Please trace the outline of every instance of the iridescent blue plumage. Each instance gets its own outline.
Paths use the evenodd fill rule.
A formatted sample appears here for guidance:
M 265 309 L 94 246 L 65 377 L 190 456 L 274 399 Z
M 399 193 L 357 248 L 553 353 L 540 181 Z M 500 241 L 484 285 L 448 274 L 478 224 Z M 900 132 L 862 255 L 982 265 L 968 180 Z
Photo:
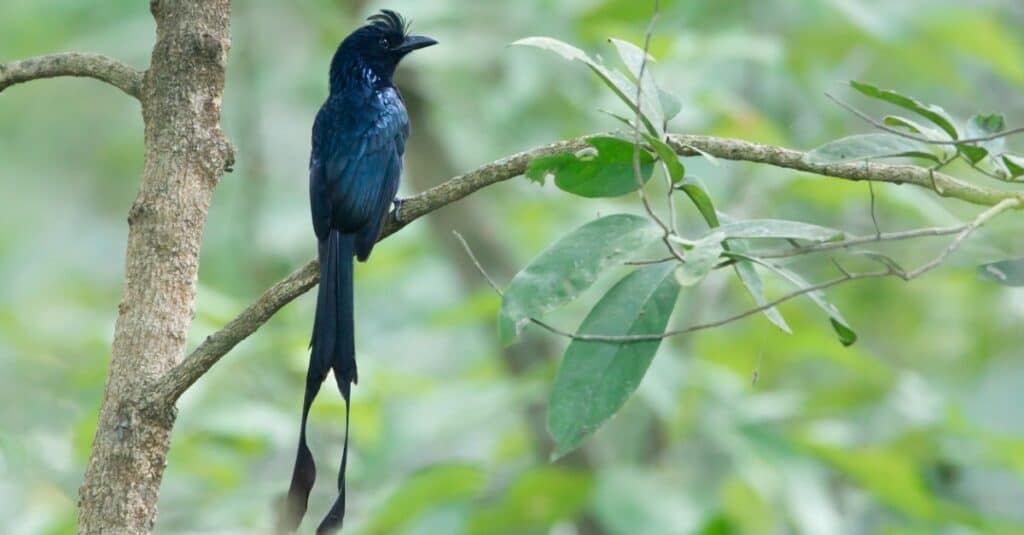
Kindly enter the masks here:
M 314 120 L 309 171 L 309 191 L 313 227 L 318 240 L 321 279 L 319 287 L 296 464 L 279 530 L 293 531 L 301 521 L 315 477 L 315 466 L 304 435 L 309 408 L 329 370 L 333 369 L 336 383 L 348 406 L 351 385 L 358 381 L 354 342 L 353 291 L 353 254 L 362 262 L 369 257 L 398 190 L 405 144 L 410 132 L 409 117 L 392 77 L 399 61 L 410 52 L 436 43 L 430 38 L 408 35 L 406 22 L 394 12 L 386 10 L 369 18 L 370 23 L 356 30 L 341 43 L 331 63 L 329 95 Z M 329 533 L 341 526 L 344 514 L 348 434 L 348 416 L 346 412 L 346 436 L 338 482 L 339 497 L 316 533 Z

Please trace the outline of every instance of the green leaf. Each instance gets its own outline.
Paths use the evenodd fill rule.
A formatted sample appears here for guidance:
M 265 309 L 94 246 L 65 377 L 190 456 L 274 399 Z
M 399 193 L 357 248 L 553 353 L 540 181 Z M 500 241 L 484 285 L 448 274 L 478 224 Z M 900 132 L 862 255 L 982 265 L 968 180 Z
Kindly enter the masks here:
M 680 182 L 685 177 L 685 168 L 677 154 L 669 145 L 657 138 L 645 133 L 645 139 L 654 149 L 660 160 L 664 163 L 673 184 Z
M 627 41 L 612 38 L 608 40 L 614 45 L 634 84 L 638 81 L 642 64 L 646 57 L 647 64 L 644 69 L 641 87 L 642 92 L 640 105 L 644 114 L 657 128 L 658 135 L 663 134 L 663 127 L 665 120 L 665 115 L 662 108 L 662 98 L 651 71 L 651 65 L 655 60 L 641 48 Z
M 1005 166 L 1010 174 L 1010 177 L 1014 179 L 1024 175 L 1024 157 L 1022 157 L 1017 155 L 1004 153 L 1001 157 Z
M 965 136 L 969 138 L 979 138 L 997 134 L 1005 129 L 1005 118 L 1000 114 L 990 114 L 986 115 L 978 114 L 971 117 L 967 122 Z M 991 140 L 970 145 L 961 145 L 957 147 L 971 163 L 976 164 L 990 156 L 994 158 L 1003 151 L 1006 139 L 998 138 Z M 987 166 L 994 172 L 1009 176 L 1009 172 L 1003 169 L 1000 161 L 990 161 Z
M 940 129 L 922 125 L 914 120 L 900 116 L 889 115 L 883 119 L 884 125 L 902 127 L 913 133 L 919 134 L 928 139 L 943 141 L 952 140 L 947 133 Z
M 717 263 L 724 249 L 722 243 L 725 238 L 725 234 L 717 231 L 696 242 L 686 255 L 686 262 L 677 266 L 675 276 L 678 283 L 683 286 L 692 286 L 698 283 L 708 275 Z
M 625 343 L 614 343 L 574 340 L 569 344 L 555 379 L 549 402 L 547 427 L 556 444 L 552 458 L 558 458 L 575 449 L 582 440 L 618 411 L 639 385 L 660 344 L 660 340 Z M 669 263 L 648 266 L 633 272 L 618 282 L 594 307 L 580 326 L 578 333 L 611 335 L 660 334 L 664 332 L 678 295 L 679 287 L 672 275 L 676 265 Z
M 600 62 L 589 57 L 580 49 L 559 40 L 547 37 L 528 37 L 514 42 L 511 45 L 528 46 L 552 51 L 569 60 L 577 60 L 586 64 L 612 91 L 616 96 L 626 104 L 633 113 L 638 113 L 638 109 L 635 101 L 636 85 L 620 73 L 609 69 Z M 662 134 L 660 122 L 655 122 L 661 117 L 651 117 L 644 113 L 640 114 L 648 133 L 659 136 Z
M 850 81 L 850 86 L 866 96 L 885 101 L 916 113 L 926 118 L 946 132 L 953 139 L 959 139 L 960 135 L 951 116 L 940 107 L 935 105 L 925 104 L 911 97 L 899 93 L 895 91 L 882 89 L 870 84 L 856 81 Z
M 1021 258 L 1011 259 L 985 264 L 978 266 L 977 271 L 979 278 L 995 282 L 1001 285 L 1015 287 L 1024 286 L 1024 257 Z
M 762 238 L 799 239 L 819 242 L 832 241 L 843 239 L 844 235 L 842 231 L 817 225 L 795 221 L 770 219 L 754 219 L 723 224 L 712 231 L 725 233 L 725 239 L 758 239 Z
M 658 92 L 660 102 L 666 122 L 670 121 L 680 113 L 682 108 L 681 100 L 675 94 L 659 89 Z
M 838 336 L 840 343 L 845 346 L 850 346 L 856 342 L 858 336 L 836 307 L 826 300 L 823 290 L 816 290 L 804 294 L 829 315 L 831 324 Z M 774 272 L 801 290 L 813 286 L 796 273 L 792 271 L 770 263 L 758 258 L 744 254 L 739 256 L 763 266 Z
M 705 186 L 698 177 L 689 176 L 685 176 L 683 180 L 675 187 L 681 190 L 689 197 L 710 227 L 716 227 L 720 224 L 717 213 Z
M 736 274 L 757 305 L 762 307 L 767 304 L 762 281 L 752 262 L 739 258 L 734 266 Z M 769 307 L 763 311 L 768 320 L 785 333 L 792 334 L 792 330 L 776 307 Z M 744 255 L 748 250 L 746 243 L 742 241 L 734 241 L 726 245 L 725 250 Z M 732 222 L 727 220 L 728 224 Z
M 893 157 L 913 157 L 926 158 L 938 162 L 939 160 L 927 144 L 917 141 L 886 133 L 875 133 L 850 136 L 830 142 L 811 151 L 805 156 L 805 161 L 812 164 L 824 164 Z
M 647 53 L 640 47 L 630 42 L 614 38 L 609 38 L 609 42 L 614 45 L 623 63 L 626 67 L 634 82 L 636 81 L 642 64 L 646 57 L 647 67 L 645 70 L 645 78 L 649 71 L 650 64 L 656 61 L 651 55 Z
M 543 184 L 547 176 L 554 175 L 556 186 L 567 192 L 587 198 L 614 197 L 637 191 L 638 187 L 633 167 L 634 145 L 629 141 L 611 136 L 595 136 L 587 139 L 587 143 L 595 150 L 583 150 L 575 154 L 565 153 L 534 159 L 529 163 L 525 174 L 529 179 Z M 644 182 L 650 179 L 653 169 L 654 157 L 645 150 L 640 149 L 641 173 Z
M 364 535 L 396 533 L 416 516 L 443 504 L 460 501 L 468 501 L 480 495 L 486 486 L 486 476 L 482 470 L 474 466 L 454 464 L 433 466 L 419 471 L 409 476 L 385 502 L 382 506 L 376 507 L 361 531 Z
M 512 342 L 533 317 L 540 317 L 574 299 L 583 291 L 591 286 L 604 270 L 621 262 L 659 237 L 660 231 L 648 218 L 629 214 L 615 214 L 592 221 L 573 231 L 550 246 L 514 277 L 504 292 L 499 318 L 499 339 L 506 345 Z
M 985 159 L 989 154 L 986 149 L 978 146 L 968 145 L 958 145 L 958 149 L 970 163 L 975 164 Z

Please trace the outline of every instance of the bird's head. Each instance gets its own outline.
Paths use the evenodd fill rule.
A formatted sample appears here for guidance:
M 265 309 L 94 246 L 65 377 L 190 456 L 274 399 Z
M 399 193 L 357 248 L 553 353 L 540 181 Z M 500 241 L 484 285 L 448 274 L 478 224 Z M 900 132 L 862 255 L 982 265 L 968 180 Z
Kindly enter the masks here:
M 438 43 L 433 39 L 428 37 L 408 34 L 408 24 L 402 16 L 393 11 L 385 9 L 367 18 L 368 23 L 354 31 L 342 42 L 335 59 L 335 63 L 350 58 L 357 58 L 379 76 L 389 80 L 393 74 L 400 60 L 412 51 Z

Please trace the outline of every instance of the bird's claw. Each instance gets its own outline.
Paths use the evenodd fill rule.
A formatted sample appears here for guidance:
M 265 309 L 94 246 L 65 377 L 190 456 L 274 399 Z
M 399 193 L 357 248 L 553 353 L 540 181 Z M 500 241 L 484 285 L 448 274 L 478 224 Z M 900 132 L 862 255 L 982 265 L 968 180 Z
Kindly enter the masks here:
M 403 205 L 407 200 L 403 198 L 397 197 L 393 201 L 393 216 L 396 222 L 401 223 L 406 223 L 401 216 L 401 210 Z

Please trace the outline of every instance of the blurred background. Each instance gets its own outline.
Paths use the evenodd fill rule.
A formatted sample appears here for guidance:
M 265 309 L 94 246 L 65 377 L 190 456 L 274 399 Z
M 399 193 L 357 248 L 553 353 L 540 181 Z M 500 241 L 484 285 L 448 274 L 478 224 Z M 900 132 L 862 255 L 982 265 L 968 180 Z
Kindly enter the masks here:
M 492 274 L 504 282 L 551 241 L 601 212 L 637 210 L 636 199 L 588 201 L 519 178 L 490 188 L 415 223 L 377 247 L 369 263 L 357 266 L 357 333 L 361 381 L 354 391 L 347 533 L 702 534 L 1024 533 L 1024 293 L 976 280 L 976 264 L 1024 254 L 1019 213 L 991 224 L 943 267 L 908 285 L 896 280 L 865 281 L 829 291 L 861 338 L 843 349 L 814 305 L 797 299 L 780 307 L 795 332 L 786 336 L 761 316 L 664 343 L 636 396 L 577 453 L 552 465 L 543 422 L 545 402 L 565 340 L 537 332 L 507 351 L 495 341 L 498 300 L 474 270 L 450 232 L 460 230 Z M 378 7 L 395 8 L 443 44 L 411 57 L 398 74 L 414 122 L 402 195 L 413 194 L 480 164 L 541 144 L 619 126 L 598 109 L 623 110 L 583 65 L 508 43 L 531 34 L 557 37 L 613 61 L 608 36 L 642 43 L 651 5 L 633 0 L 412 1 L 235 1 L 223 125 L 236 147 L 237 164 L 217 188 L 206 229 L 191 346 L 228 321 L 263 290 L 316 254 L 307 208 L 306 175 L 311 120 L 326 94 L 327 65 L 339 40 Z M 73 533 L 77 493 L 94 431 L 121 289 L 128 214 L 142 166 L 142 125 L 137 102 L 96 81 L 64 78 L 19 85 L 0 94 L 0 451 L 0 531 L 12 534 Z M 728 136 L 804 149 L 869 128 L 822 97 L 827 89 L 878 115 L 886 110 L 843 89 L 845 79 L 867 80 L 941 105 L 962 120 L 977 112 L 1004 111 L 1011 126 L 1024 125 L 1024 7 L 1016 0 L 665 0 L 652 45 L 654 75 L 685 104 L 670 131 Z M 214 368 L 182 401 L 160 502 L 156 533 L 268 533 L 275 502 L 286 490 L 292 466 L 315 297 L 311 293 L 289 305 Z M 0 10 L 0 62 L 70 49 L 111 54 L 138 68 L 146 67 L 155 27 L 144 1 L 4 0 Z M 720 209 L 736 217 L 776 217 L 810 221 L 858 233 L 872 233 L 867 186 L 752 165 L 688 160 L 688 169 L 708 184 Z M 884 231 L 956 223 L 979 210 L 908 187 L 876 186 L 879 223 Z M 325 388 L 313 410 L 310 442 L 322 471 L 311 499 L 312 524 L 330 504 L 343 433 L 343 403 L 333 388 Z M 683 294 L 672 324 L 711 320 L 751 306 L 750 298 L 727 272 Z M 935 254 L 946 242 L 934 239 L 889 250 L 911 267 Z M 601 291 L 596 288 L 551 321 L 572 329 Z M 826 273 L 820 259 L 796 265 L 811 279 Z M 766 277 L 770 296 L 788 290 Z M 964 168 L 952 167 L 951 174 L 980 181 Z M 686 213 L 684 227 L 698 229 L 696 216 Z

